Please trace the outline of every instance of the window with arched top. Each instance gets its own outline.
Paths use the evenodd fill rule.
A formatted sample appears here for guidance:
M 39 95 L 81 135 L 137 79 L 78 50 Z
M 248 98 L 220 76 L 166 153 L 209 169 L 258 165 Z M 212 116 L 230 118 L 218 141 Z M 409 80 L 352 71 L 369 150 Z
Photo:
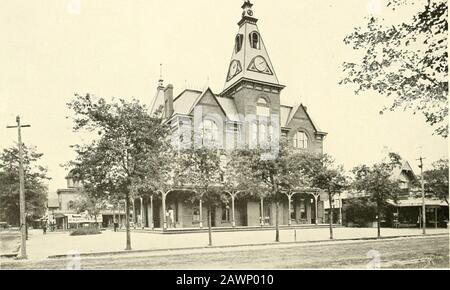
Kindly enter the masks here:
M 218 131 L 218 127 L 214 121 L 210 120 L 204 120 L 201 125 L 200 130 L 203 145 L 211 145 L 215 144 L 218 140 L 219 133 Z
M 260 49 L 260 37 L 258 33 L 258 32 L 255 31 L 251 33 L 250 34 L 249 40 L 250 38 L 250 44 L 252 48 L 256 49 Z
M 268 103 L 266 99 L 264 98 L 259 98 L 256 104 L 256 112 L 257 116 L 268 117 L 270 116 L 270 108 Z
M 270 118 L 270 106 L 268 102 L 265 98 L 262 97 L 257 100 L 256 105 L 256 119 L 254 123 L 251 127 L 252 138 L 253 144 L 257 145 L 262 146 L 268 145 L 272 137 L 273 129 Z
M 238 53 L 242 48 L 243 40 L 244 36 L 242 34 L 238 34 L 236 37 L 235 42 L 235 52 Z
M 308 147 L 308 137 L 306 133 L 300 131 L 296 133 L 294 137 L 294 147 L 300 149 L 307 149 Z

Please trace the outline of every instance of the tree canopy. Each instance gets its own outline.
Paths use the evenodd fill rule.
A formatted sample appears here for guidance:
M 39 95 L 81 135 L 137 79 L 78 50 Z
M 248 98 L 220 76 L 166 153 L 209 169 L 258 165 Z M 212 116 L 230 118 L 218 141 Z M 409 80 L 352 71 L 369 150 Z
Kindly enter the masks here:
M 92 133 L 96 136 L 92 141 L 86 144 L 72 146 L 77 154 L 76 159 L 69 164 L 74 167 L 84 185 L 84 189 L 90 197 L 100 200 L 126 200 L 127 250 L 131 249 L 131 244 L 129 236 L 129 224 L 128 220 L 130 197 L 137 194 L 141 188 L 152 188 L 152 184 L 157 183 L 161 177 L 159 165 L 163 162 L 161 152 L 163 152 L 168 144 L 167 129 L 160 118 L 155 115 L 150 115 L 146 107 L 135 100 L 128 102 L 121 99 L 117 101 L 108 102 L 103 98 L 95 97 L 88 94 L 84 96 L 78 95 L 67 105 L 74 113 L 74 132 L 86 131 Z
M 413 5 L 419 10 L 408 22 L 392 24 L 381 18 L 374 16 L 368 17 L 366 27 L 358 27 L 343 40 L 355 50 L 364 52 L 362 58 L 357 61 L 343 63 L 344 77 L 340 84 L 355 84 L 357 94 L 363 91 L 374 91 L 391 98 L 391 105 L 381 111 L 401 109 L 411 109 L 414 114 L 421 113 L 425 116 L 426 122 L 435 128 L 435 133 L 443 137 L 448 137 L 448 53 L 447 49 L 448 35 L 448 10 L 447 1 L 443 0 L 411 1 L 399 0 L 391 0 L 387 5 L 393 9 L 395 15 L 401 15 L 402 7 Z
M 425 188 L 426 192 L 430 193 L 439 198 L 443 200 L 448 204 L 449 192 L 449 174 L 448 159 L 442 159 L 433 163 L 431 169 L 424 171 L 424 180 Z
M 46 181 L 50 179 L 47 175 L 47 170 L 44 166 L 40 165 L 40 160 L 44 154 L 37 152 L 36 148 L 23 145 L 23 157 L 26 209 L 26 213 L 34 219 L 40 218 L 44 216 L 46 209 L 47 195 L 48 191 Z M 17 147 L 12 147 L 3 150 L 0 156 L 0 218 L 5 220 L 10 224 L 19 225 L 19 167 L 19 151 Z
M 391 152 L 387 159 L 375 164 L 371 166 L 364 165 L 358 166 L 353 169 L 354 179 L 352 186 L 358 191 L 367 193 L 369 197 L 368 199 L 376 204 L 377 210 L 378 235 L 380 238 L 380 222 L 382 211 L 392 202 L 397 202 L 397 195 L 400 191 L 399 181 L 393 178 L 393 171 L 395 167 L 400 165 L 400 156 Z

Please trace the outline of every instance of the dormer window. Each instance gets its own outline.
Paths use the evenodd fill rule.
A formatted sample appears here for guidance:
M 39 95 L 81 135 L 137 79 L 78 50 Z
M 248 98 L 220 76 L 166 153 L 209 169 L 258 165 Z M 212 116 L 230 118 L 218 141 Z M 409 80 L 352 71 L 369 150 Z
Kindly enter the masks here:
M 238 53 L 242 48 L 243 40 L 243 36 L 242 34 L 238 34 L 236 37 L 235 44 L 235 52 Z
M 255 32 L 250 33 L 250 44 L 252 48 L 256 49 L 260 49 L 260 37 L 258 33 L 259 32 L 253 31 Z

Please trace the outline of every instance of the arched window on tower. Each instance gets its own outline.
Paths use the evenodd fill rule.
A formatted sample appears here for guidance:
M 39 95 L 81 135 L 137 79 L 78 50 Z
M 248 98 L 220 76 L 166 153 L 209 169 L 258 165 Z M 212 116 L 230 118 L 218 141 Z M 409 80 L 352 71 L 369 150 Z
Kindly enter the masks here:
M 242 34 L 238 34 L 236 37 L 235 44 L 235 53 L 238 53 L 242 48 L 243 40 L 243 36 Z
M 250 44 L 252 48 L 256 49 L 260 49 L 260 37 L 258 33 L 259 32 L 253 31 L 255 32 L 250 33 Z
M 270 106 L 266 99 L 262 98 L 259 98 L 256 104 L 256 114 L 257 116 L 255 125 L 253 129 L 258 131 L 253 134 L 256 138 L 257 144 L 264 146 L 268 145 L 272 137 L 271 135 L 273 130 L 271 125 L 270 114 Z
M 308 137 L 306 133 L 300 131 L 296 133 L 294 137 L 294 147 L 300 149 L 307 149 L 308 147 Z

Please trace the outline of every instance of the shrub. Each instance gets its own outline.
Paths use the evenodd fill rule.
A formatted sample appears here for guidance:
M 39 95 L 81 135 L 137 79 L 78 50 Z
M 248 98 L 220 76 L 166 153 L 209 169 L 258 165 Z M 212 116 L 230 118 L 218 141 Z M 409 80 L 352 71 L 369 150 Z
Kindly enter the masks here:
M 94 235 L 101 234 L 101 232 L 99 229 L 91 227 L 86 227 L 84 228 L 80 228 L 75 230 L 70 233 L 71 236 L 90 235 Z
M 376 220 L 376 204 L 370 201 L 366 198 L 356 198 L 347 200 L 343 207 L 343 211 L 345 212 L 346 216 L 347 223 L 352 222 L 358 227 L 364 227 L 368 223 L 372 222 Z

